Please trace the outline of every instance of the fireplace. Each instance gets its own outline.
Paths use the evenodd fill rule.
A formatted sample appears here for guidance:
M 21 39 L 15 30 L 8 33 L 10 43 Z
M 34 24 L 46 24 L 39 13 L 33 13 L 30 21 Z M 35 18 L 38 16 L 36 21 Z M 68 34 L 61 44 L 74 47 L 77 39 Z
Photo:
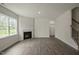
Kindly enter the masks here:
M 25 39 L 23 40 L 28 39 L 32 38 L 32 32 L 30 30 L 29 32 L 24 32 L 23 34 L 24 38 Z

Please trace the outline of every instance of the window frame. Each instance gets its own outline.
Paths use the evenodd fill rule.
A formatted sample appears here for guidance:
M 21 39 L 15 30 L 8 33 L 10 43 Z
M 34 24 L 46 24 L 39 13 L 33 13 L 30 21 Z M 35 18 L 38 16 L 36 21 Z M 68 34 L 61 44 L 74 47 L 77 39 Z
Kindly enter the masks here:
M 18 34 L 17 27 L 17 18 L 12 17 L 4 14 L 2 13 L 0 13 L 1 14 L 5 16 L 6 17 L 8 17 L 8 33 L 6 37 L 6 35 L 2 37 L 0 37 L 0 40 L 2 38 L 6 38 L 12 36 L 14 36 Z M 16 33 L 15 34 L 11 34 L 10 31 L 10 22 L 9 22 L 11 17 L 12 18 L 15 20 L 16 20 L 16 28 L 15 26 Z

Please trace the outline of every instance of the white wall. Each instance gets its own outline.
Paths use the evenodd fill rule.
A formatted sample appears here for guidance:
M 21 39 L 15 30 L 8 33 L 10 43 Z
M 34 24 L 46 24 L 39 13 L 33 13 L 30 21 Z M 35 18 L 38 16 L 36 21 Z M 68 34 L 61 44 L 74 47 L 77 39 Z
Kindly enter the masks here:
M 4 50 L 5 49 L 13 44 L 18 41 L 19 41 L 18 36 L 19 35 L 15 35 L 13 36 L 2 38 L 0 40 L 0 51 Z
M 34 20 L 34 19 L 29 17 L 19 16 L 19 39 L 22 40 L 23 40 L 23 32 L 26 31 L 32 31 L 32 37 L 34 37 L 34 27 L 33 29 L 34 25 L 34 22 L 33 24 Z
M 43 37 L 49 37 L 49 19 L 40 18 L 36 18 L 35 21 L 35 36 L 36 38 Z
M 56 19 L 55 26 L 55 36 L 62 41 L 76 49 L 78 49 L 78 47 L 76 43 L 74 41 L 71 36 L 71 18 L 72 20 L 71 15 L 71 10 L 67 11 Z
M 19 19 L 19 36 L 20 40 L 23 40 L 23 31 L 32 31 L 34 33 L 32 34 L 33 38 L 37 37 L 35 38 L 44 37 L 49 37 L 49 20 L 48 19 L 40 18 L 35 18 L 35 19 L 28 17 L 20 16 Z

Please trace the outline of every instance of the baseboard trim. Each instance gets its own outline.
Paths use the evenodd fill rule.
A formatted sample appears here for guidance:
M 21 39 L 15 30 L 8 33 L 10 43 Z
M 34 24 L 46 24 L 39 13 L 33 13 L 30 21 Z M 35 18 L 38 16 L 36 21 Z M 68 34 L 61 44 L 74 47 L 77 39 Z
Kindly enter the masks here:
M 44 38 L 48 39 L 51 37 L 36 37 L 31 39 L 46 39 Z

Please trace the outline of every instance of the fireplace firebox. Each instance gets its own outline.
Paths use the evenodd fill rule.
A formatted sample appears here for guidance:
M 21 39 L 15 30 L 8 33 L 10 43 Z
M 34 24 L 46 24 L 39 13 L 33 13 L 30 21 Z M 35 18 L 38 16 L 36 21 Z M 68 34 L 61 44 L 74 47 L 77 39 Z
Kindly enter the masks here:
M 24 40 L 27 39 L 31 39 L 32 37 L 32 32 L 24 32 L 23 37 L 24 35 Z

